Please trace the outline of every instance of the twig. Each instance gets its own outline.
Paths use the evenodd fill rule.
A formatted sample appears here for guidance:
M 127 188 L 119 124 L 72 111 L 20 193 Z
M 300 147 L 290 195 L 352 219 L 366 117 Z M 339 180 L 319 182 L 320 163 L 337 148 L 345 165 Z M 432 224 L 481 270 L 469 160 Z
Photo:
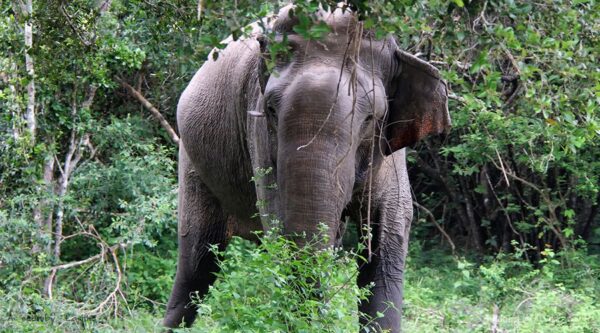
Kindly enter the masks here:
M 511 63 L 517 74 L 518 75 L 520 76 L 521 74 L 520 68 L 517 61 L 515 60 L 514 56 L 510 52 L 507 47 L 502 44 L 500 44 L 501 47 L 505 54 L 508 58 Z
M 487 7 L 487 1 L 485 1 L 483 7 L 483 8 L 478 16 L 473 22 L 473 27 L 474 27 L 479 24 L 480 21 L 484 21 L 483 22 L 485 26 L 489 26 L 491 25 L 490 22 L 488 22 L 485 16 L 485 12 Z
M 463 97 L 459 96 L 458 96 L 452 93 L 450 93 L 449 95 L 448 93 L 448 98 L 451 99 L 456 100 L 465 105 L 467 104 L 466 100 Z
M 491 192 L 498 203 L 501 209 L 504 214 L 507 221 L 507 223 L 512 232 L 519 237 L 520 242 L 521 246 L 525 247 L 525 241 L 521 233 L 517 232 L 512 223 L 512 221 L 509 214 L 507 210 L 502 203 L 495 191 L 488 174 L 486 172 L 485 176 Z M 529 257 L 525 251 L 525 253 L 526 259 L 529 260 Z
M 528 297 L 526 298 L 517 305 L 514 311 L 515 313 L 519 311 L 520 307 L 522 306 L 529 301 L 530 301 L 534 298 L 532 297 Z
M 347 55 L 353 41 L 350 37 L 347 43 L 344 53 L 337 84 L 336 91 L 334 98 L 334 102 L 331 106 L 325 120 L 322 123 L 320 127 L 312 138 L 305 144 L 297 147 L 297 151 L 305 148 L 312 144 L 320 134 L 331 115 L 337 103 L 338 98 L 342 79 L 345 67 L 347 63 L 349 57 Z M 357 50 L 352 50 L 355 52 Z
M 556 213 L 557 204 L 552 201 L 546 190 L 543 190 L 533 183 L 514 174 L 514 172 L 508 172 L 505 174 L 513 179 L 518 181 L 534 190 L 539 193 L 541 198 L 546 203 L 549 215 L 550 215 L 549 219 L 544 218 L 544 220 L 550 229 L 556 236 L 562 247 L 563 248 L 568 248 L 568 242 L 566 238 L 560 230 L 556 227 L 555 222 L 559 221 L 558 217 Z M 487 156 L 489 160 L 497 169 L 502 169 L 495 161 Z
M 502 172 L 508 188 L 510 185 L 507 175 L 506 169 L 505 169 L 503 161 L 497 149 L 494 147 L 496 154 L 500 163 L 501 170 Z

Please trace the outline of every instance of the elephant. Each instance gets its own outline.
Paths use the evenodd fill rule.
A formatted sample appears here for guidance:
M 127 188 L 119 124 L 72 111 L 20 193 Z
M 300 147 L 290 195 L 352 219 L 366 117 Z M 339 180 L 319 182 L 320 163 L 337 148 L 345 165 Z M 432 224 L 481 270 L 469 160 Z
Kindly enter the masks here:
M 290 4 L 269 20 L 255 25 L 251 36 L 233 41 L 202 65 L 180 97 L 177 110 L 177 120 L 180 137 L 178 173 L 178 262 L 176 275 L 163 324 L 167 327 L 191 326 L 197 311 L 190 303 L 190 294 L 206 295 L 218 269 L 215 254 L 208 249 L 212 244 L 223 250 L 232 236 L 255 238 L 253 231 L 271 229 L 274 219 L 279 221 L 281 232 L 300 243 L 304 240 L 298 234 L 317 235 L 326 224 L 327 246 L 335 246 L 342 236 L 346 217 L 370 226 L 368 262 L 361 265 L 357 280 L 360 287 L 372 284 L 371 295 L 358 305 L 361 312 L 372 317 L 378 329 L 399 332 L 402 304 L 403 275 L 412 214 L 412 201 L 404 149 L 431 134 L 439 134 L 449 130 L 450 123 L 447 102 L 447 87 L 438 70 L 427 62 L 399 49 L 393 36 L 376 39 L 373 32 L 363 28 L 356 13 L 347 8 L 322 9 L 315 15 L 329 26 L 329 32 L 319 40 L 305 38 L 293 29 L 298 20 Z M 272 41 L 286 41 L 289 55 L 277 56 L 273 70 L 268 68 L 266 51 Z

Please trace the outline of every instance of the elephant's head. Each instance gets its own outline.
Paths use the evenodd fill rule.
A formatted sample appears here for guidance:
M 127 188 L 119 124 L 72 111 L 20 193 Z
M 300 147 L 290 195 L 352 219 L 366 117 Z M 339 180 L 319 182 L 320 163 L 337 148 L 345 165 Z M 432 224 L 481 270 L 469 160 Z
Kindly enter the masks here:
M 333 239 L 344 208 L 351 201 L 353 193 L 368 182 L 369 167 L 381 163 L 385 156 L 414 143 L 429 134 L 441 132 L 449 126 L 446 85 L 435 68 L 411 55 L 399 50 L 392 37 L 377 41 L 370 31 L 362 31 L 354 13 L 338 9 L 333 13 L 322 11 L 319 17 L 330 26 L 331 32 L 319 40 L 306 40 L 292 30 L 296 20 L 287 6 L 279 14 L 272 28 L 281 41 L 286 36 L 290 54 L 278 61 L 273 74 L 260 76 L 262 95 L 259 112 L 265 115 L 269 130 L 270 156 L 275 168 L 278 188 L 278 214 L 283 223 L 284 232 L 288 234 L 304 232 L 311 234 L 317 233 L 319 222 L 328 225 Z M 262 42 L 261 49 L 266 50 L 266 42 Z

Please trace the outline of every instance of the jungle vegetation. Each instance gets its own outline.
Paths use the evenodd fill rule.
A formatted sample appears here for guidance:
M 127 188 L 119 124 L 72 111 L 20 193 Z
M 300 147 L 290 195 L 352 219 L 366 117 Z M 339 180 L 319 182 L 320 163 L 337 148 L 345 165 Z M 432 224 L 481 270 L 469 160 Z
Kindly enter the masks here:
M 242 37 L 246 25 L 282 6 L 276 1 L 130 0 L 0 0 L 0 332 L 157 332 L 176 270 L 177 133 L 175 115 L 178 96 L 212 49 L 228 36 Z M 450 86 L 449 107 L 454 127 L 448 136 L 431 138 L 408 150 L 408 160 L 415 208 L 406 278 L 403 328 L 408 332 L 600 332 L 600 220 L 598 209 L 600 194 L 600 68 L 600 6 L 596 0 L 479 0 L 385 1 L 349 1 L 376 36 L 395 35 L 401 47 L 437 65 Z M 346 332 L 358 329 L 356 303 L 369 291 L 355 287 L 354 280 L 360 259 L 350 247 L 358 237 L 349 233 L 346 252 L 303 249 L 277 235 L 264 235 L 261 246 L 237 239 L 221 257 L 222 270 L 213 291 L 200 304 L 200 315 L 192 332 Z M 317 1 L 301 1 L 297 12 L 305 16 L 295 32 L 316 39 L 327 30 L 310 16 L 318 7 Z M 319 286 L 290 281 L 290 270 L 321 282 Z M 303 295 L 317 293 L 320 298 L 305 299 Z

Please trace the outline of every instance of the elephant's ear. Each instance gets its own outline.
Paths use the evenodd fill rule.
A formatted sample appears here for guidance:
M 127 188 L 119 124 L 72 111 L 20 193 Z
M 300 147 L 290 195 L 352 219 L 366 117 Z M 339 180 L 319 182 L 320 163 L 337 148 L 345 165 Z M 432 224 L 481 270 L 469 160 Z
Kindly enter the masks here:
M 445 81 L 441 78 L 438 70 L 428 63 L 397 48 L 395 55 L 399 68 L 393 83 L 395 90 L 391 97 L 385 131 L 387 142 L 386 154 L 390 154 L 397 150 L 415 143 L 430 134 L 440 134 L 449 128 L 450 122 L 447 104 L 447 89 Z

